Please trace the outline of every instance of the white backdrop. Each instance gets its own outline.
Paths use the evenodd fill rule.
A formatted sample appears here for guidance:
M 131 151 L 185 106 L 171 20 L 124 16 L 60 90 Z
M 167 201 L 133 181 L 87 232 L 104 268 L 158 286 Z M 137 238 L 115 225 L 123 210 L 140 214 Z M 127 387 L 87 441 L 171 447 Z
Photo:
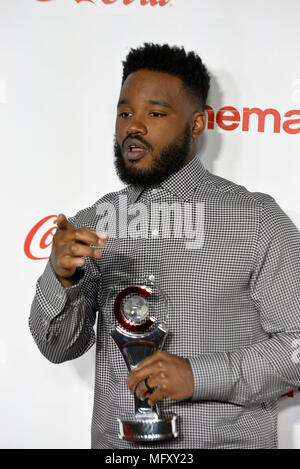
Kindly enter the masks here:
M 112 154 L 115 113 L 121 78 L 121 62 L 130 48 L 147 41 L 183 45 L 188 50 L 195 50 L 203 59 L 212 74 L 212 90 L 209 97 L 209 116 L 214 117 L 201 142 L 203 164 L 212 172 L 245 186 L 250 190 L 270 193 L 300 228 L 299 188 L 300 78 L 299 44 L 300 40 L 300 4 L 298 0 L 252 0 L 248 2 L 236 0 L 169 0 L 155 6 L 142 0 L 134 0 L 129 4 L 123 0 L 84 0 L 0 0 L 0 128 L 2 221 L 1 247 L 0 384 L 0 448 L 89 448 L 93 398 L 94 348 L 81 358 L 61 365 L 53 365 L 44 359 L 33 342 L 28 327 L 28 317 L 37 279 L 45 267 L 46 259 L 35 259 L 49 256 L 50 247 L 38 246 L 44 234 L 54 226 L 55 215 L 62 212 L 70 216 L 97 200 L 103 194 L 122 187 L 114 171 Z M 281 448 L 300 448 L 300 394 L 281 399 L 279 429 Z M 224 106 L 231 106 L 231 122 L 216 118 L 217 112 Z M 27 237 L 38 222 L 52 215 L 32 236 Z M 247 108 L 258 108 L 250 117 L 247 127 Z M 258 118 L 259 109 L 273 113 Z M 233 130 L 223 130 L 227 126 L 237 127 Z

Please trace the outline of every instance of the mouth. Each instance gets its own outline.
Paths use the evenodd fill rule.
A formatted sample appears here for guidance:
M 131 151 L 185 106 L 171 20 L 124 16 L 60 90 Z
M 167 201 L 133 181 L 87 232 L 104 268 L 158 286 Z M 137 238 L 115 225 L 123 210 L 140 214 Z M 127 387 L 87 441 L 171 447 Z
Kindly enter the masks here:
M 133 162 L 137 161 L 143 158 L 148 152 L 148 151 L 144 145 L 139 142 L 139 140 L 135 139 L 128 139 L 125 144 L 124 149 L 124 156 L 128 161 Z

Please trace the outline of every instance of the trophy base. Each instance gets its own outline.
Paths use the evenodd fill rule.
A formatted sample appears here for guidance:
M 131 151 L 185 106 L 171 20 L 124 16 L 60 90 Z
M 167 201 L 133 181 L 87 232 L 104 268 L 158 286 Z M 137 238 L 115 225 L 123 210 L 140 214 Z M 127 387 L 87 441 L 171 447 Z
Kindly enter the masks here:
M 120 432 L 118 436 L 120 439 L 135 442 L 148 442 L 168 440 L 176 438 L 179 435 L 176 427 L 176 422 L 177 416 L 175 414 L 163 419 L 155 419 L 133 420 L 131 421 L 118 419 Z

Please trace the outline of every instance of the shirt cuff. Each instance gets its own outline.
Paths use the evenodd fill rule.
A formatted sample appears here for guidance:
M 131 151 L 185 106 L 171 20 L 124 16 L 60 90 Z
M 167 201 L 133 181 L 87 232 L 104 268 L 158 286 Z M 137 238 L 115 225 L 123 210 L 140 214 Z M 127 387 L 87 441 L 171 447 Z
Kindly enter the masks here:
M 216 353 L 206 354 L 188 358 L 192 369 L 194 380 L 194 390 L 192 400 L 213 400 L 228 401 L 234 384 L 234 380 L 228 357 L 225 353 Z
M 80 279 L 76 284 L 68 288 L 65 288 L 58 279 L 51 265 L 50 260 L 48 260 L 45 270 L 43 274 L 38 281 L 39 286 L 44 298 L 51 307 L 51 309 L 47 311 L 49 318 L 47 319 L 52 319 L 62 312 L 67 302 L 70 303 L 75 301 L 78 297 L 80 291 L 84 276 L 84 270 L 81 270 Z

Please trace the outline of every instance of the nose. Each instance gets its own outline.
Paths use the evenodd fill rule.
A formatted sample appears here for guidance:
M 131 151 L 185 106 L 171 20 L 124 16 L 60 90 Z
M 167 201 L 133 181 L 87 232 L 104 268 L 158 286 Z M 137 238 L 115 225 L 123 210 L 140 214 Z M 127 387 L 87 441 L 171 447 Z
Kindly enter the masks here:
M 140 117 L 133 115 L 131 119 L 129 119 L 128 125 L 126 131 L 127 135 L 134 134 L 140 134 L 144 135 L 147 134 L 147 128 L 146 126 Z

